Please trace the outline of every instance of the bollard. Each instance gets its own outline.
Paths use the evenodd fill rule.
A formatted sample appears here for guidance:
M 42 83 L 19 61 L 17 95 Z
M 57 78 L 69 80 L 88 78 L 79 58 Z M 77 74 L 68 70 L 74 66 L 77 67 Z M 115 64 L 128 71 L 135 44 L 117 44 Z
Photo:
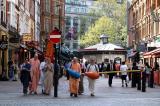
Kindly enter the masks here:
M 152 69 L 150 76 L 150 82 L 149 85 L 150 83 L 149 87 L 151 88 L 154 88 L 154 71 Z
M 146 71 L 142 72 L 142 92 L 146 92 L 146 72 L 144 72 Z
M 138 72 L 137 75 L 137 90 L 141 90 L 141 72 Z
M 53 80 L 54 86 L 54 97 L 58 97 L 58 81 L 59 77 L 58 76 L 59 68 L 58 61 L 57 56 L 58 58 L 57 53 L 57 51 L 56 44 L 54 44 L 55 52 L 55 57 L 54 70 L 54 78 L 53 76 L 54 82 Z

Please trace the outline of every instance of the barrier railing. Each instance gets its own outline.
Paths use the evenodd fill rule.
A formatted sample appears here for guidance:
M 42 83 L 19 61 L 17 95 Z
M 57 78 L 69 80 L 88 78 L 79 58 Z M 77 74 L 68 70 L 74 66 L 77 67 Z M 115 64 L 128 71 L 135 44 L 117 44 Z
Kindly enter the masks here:
M 121 73 L 125 72 L 129 73 L 130 72 L 143 72 L 143 70 L 129 70 L 125 71 L 111 71 L 99 72 L 99 74 L 103 74 L 114 73 Z

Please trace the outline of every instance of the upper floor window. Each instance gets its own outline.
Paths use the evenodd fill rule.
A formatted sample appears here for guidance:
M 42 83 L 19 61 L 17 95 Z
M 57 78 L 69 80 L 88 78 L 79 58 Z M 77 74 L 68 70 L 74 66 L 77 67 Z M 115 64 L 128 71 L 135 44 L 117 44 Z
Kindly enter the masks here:
M 50 12 L 50 0 L 45 0 L 45 10 L 46 12 Z
M 54 5 L 54 7 L 53 7 L 55 11 L 54 12 L 57 16 L 59 13 L 59 9 L 60 7 L 58 2 L 55 2 Z
M 74 11 L 75 13 L 79 13 L 79 8 L 75 8 Z
M 66 0 L 66 3 L 71 3 L 71 0 Z
M 71 11 L 71 7 L 66 7 L 66 13 L 70 13 Z
M 86 2 L 84 1 L 82 1 L 82 5 L 86 5 Z

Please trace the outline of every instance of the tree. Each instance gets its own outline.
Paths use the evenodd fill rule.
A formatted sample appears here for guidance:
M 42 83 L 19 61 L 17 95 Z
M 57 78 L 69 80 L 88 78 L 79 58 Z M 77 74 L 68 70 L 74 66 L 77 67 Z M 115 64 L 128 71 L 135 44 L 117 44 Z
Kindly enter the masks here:
M 85 34 L 86 35 L 83 35 L 80 41 L 81 46 L 84 47 L 92 45 L 98 43 L 96 42 L 100 42 L 100 38 L 99 40 L 100 35 L 104 34 L 109 35 L 109 41 L 112 42 L 114 41 L 115 33 L 116 33 L 114 29 L 115 29 L 114 23 L 113 23 L 112 19 L 104 16 L 100 18 L 95 22 L 96 23 L 91 25 L 93 26 L 90 26 L 88 30 Z
M 117 4 L 116 0 L 97 0 L 94 4 L 93 8 L 91 9 L 90 14 L 91 17 L 95 17 L 95 21 L 93 21 L 91 25 L 88 29 L 88 30 L 83 36 L 80 41 L 81 47 L 86 47 L 95 44 L 99 42 L 99 37 L 101 34 L 105 34 L 109 35 L 109 40 L 111 43 L 115 43 L 119 42 L 120 45 L 125 47 L 126 46 L 127 38 L 127 28 L 126 19 L 127 21 L 126 14 L 126 2 L 125 0 L 123 4 Z M 105 24 L 108 23 L 110 24 Z

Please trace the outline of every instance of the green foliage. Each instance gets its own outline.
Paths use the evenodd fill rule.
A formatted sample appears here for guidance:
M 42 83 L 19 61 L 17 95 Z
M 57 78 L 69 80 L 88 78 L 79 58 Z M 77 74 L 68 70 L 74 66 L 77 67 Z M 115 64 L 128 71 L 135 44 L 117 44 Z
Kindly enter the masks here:
M 81 47 L 85 47 L 96 44 L 96 43 L 100 42 L 99 38 L 101 34 L 105 34 L 109 36 L 109 42 L 114 43 L 118 43 L 125 47 L 126 46 L 127 38 L 127 30 L 126 19 L 127 21 L 126 14 L 126 1 L 123 2 L 123 4 L 117 4 L 116 0 L 97 0 L 93 6 L 97 8 L 93 8 L 90 12 L 90 16 L 94 17 L 94 21 L 92 23 L 89 27 L 87 32 L 81 37 L 80 42 Z
M 112 19 L 111 19 L 107 17 L 104 16 L 100 18 L 94 23 L 96 24 L 91 24 L 93 25 L 89 27 L 88 32 L 84 33 L 86 34 L 81 38 L 81 46 L 85 47 L 91 45 L 95 44 L 100 41 L 99 36 L 103 34 L 109 35 L 110 36 L 109 39 L 110 42 L 113 42 L 114 38 L 113 40 L 115 33 L 116 33 L 114 29 L 115 29 L 114 23 L 113 23 Z

